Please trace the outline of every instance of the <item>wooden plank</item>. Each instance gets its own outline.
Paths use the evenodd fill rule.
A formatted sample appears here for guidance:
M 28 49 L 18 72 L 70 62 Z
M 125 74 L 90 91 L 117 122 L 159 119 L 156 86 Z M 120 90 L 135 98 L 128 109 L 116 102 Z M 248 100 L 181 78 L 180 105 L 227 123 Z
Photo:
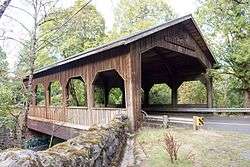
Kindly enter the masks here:
M 67 140 L 74 137 L 79 135 L 79 134 L 82 130 L 86 130 L 90 127 L 79 126 L 73 125 L 72 124 L 59 122 L 55 123 L 55 122 L 44 119 L 36 119 L 29 117 L 27 123 L 28 128 L 45 134 L 52 135 L 52 134 L 57 137 L 63 139 Z M 53 131 L 53 126 L 55 130 Z

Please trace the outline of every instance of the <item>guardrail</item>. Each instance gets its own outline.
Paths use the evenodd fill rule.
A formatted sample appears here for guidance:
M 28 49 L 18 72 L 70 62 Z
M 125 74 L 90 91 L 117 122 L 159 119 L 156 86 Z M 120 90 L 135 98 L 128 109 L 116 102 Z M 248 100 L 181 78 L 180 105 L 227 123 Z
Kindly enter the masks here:
M 145 108 L 146 111 L 163 112 L 173 112 L 177 113 L 181 112 L 190 113 L 250 113 L 250 108 L 176 108 L 160 107 L 154 107 L 150 108 Z
M 163 124 L 166 128 L 169 124 L 169 123 L 186 124 L 193 125 L 193 129 L 196 130 L 198 130 L 198 127 L 204 125 L 204 119 L 203 117 L 193 116 L 193 118 L 189 118 L 175 117 L 170 117 L 167 115 L 163 115 L 157 116 L 153 115 L 149 115 L 144 111 L 142 111 L 144 117 L 143 117 L 145 121 L 154 123 L 158 123 Z

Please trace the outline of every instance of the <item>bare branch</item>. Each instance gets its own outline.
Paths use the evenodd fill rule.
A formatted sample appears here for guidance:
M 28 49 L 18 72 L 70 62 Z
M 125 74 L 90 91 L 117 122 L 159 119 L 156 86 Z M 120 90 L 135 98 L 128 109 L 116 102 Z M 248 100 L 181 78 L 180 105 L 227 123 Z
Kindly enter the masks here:
M 56 33 L 70 21 L 71 21 L 74 16 L 76 15 L 87 6 L 93 1 L 91 0 L 90 0 L 87 2 L 80 8 L 72 15 L 58 27 L 53 33 L 54 34 Z M 53 35 L 52 35 L 48 37 L 48 39 L 53 36 Z M 44 42 L 39 46 L 39 49 L 41 45 L 42 46 L 44 43 Z M 49 42 L 55 41 L 53 40 Z M 46 43 L 45 44 L 46 46 Z
M 19 10 L 23 12 L 24 12 L 30 16 L 34 19 L 34 17 L 31 13 L 24 9 L 16 6 L 10 5 L 8 6 Z
M 0 38 L 0 40 L 12 40 L 17 42 L 23 45 L 24 47 L 29 48 L 29 46 L 23 42 L 19 40 L 12 37 L 5 37 L 7 36 Z
M 31 32 L 23 23 L 16 19 L 11 16 L 7 15 L 4 16 L 7 17 L 13 20 L 23 27 L 31 36 L 32 33 Z
M 41 26 L 46 23 L 52 21 L 56 21 L 55 18 L 47 18 L 49 19 L 44 19 L 44 20 L 39 22 L 38 25 L 39 26 Z
M 0 18 L 1 18 L 6 9 L 9 5 L 11 1 L 12 0 L 5 0 L 1 6 L 0 4 Z
M 238 4 L 247 4 L 249 2 L 242 0 L 232 0 Z

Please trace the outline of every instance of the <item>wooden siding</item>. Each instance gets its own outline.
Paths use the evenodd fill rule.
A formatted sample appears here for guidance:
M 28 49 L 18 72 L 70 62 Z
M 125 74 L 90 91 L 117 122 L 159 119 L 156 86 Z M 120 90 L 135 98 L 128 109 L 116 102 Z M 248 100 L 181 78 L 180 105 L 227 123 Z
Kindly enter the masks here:
M 47 112 L 45 107 L 35 106 L 33 106 L 29 112 L 29 116 L 30 118 L 34 118 L 38 120 L 42 120 L 46 119 L 46 120 L 51 122 L 51 123 L 55 122 L 59 123 L 69 123 L 75 125 L 80 125 L 84 126 L 89 127 L 95 124 L 106 124 L 110 122 L 111 120 L 115 118 L 115 116 L 123 114 L 126 115 L 126 109 L 120 108 L 94 108 L 91 110 L 89 110 L 85 107 L 68 107 L 64 109 L 63 107 L 48 107 L 48 108 Z
M 208 59 L 202 51 L 200 47 L 193 38 L 188 32 L 183 25 L 178 25 L 175 27 L 171 27 L 167 29 L 158 32 L 150 36 L 142 38 L 139 42 L 140 44 L 138 46 L 141 53 L 145 52 L 155 47 L 160 47 L 174 51 L 178 53 L 181 53 L 185 55 L 197 58 L 203 65 L 203 66 L 207 68 L 211 68 L 212 66 L 211 62 Z
M 74 125 L 90 126 L 94 124 L 101 124 L 109 122 L 116 114 L 123 113 L 127 114 L 130 119 L 132 125 L 132 129 L 136 129 L 139 127 L 142 116 L 141 111 L 141 87 L 147 87 L 150 82 L 160 81 L 169 82 L 168 84 L 173 88 L 183 82 L 183 78 L 187 79 L 194 78 L 206 71 L 207 68 L 211 68 L 212 64 L 193 37 L 188 31 L 183 24 L 179 24 L 154 33 L 148 36 L 139 39 L 129 44 L 120 46 L 109 50 L 94 54 L 90 56 L 55 67 L 34 75 L 33 86 L 34 91 L 37 84 L 42 84 L 45 88 L 45 106 L 41 107 L 35 105 L 35 100 L 33 100 L 33 105 L 29 114 L 30 117 L 44 119 L 43 121 L 55 121 L 62 122 Z M 96 75 L 101 71 L 116 70 L 123 80 L 124 81 L 126 109 L 100 108 L 95 108 L 93 104 L 94 100 L 93 93 L 94 95 L 93 85 Z M 165 75 L 168 73 L 171 74 L 171 69 L 169 64 L 164 64 L 165 69 L 156 80 L 152 79 L 151 73 L 143 73 L 142 69 L 143 57 L 142 55 L 148 52 L 150 57 L 160 63 L 166 63 L 162 61 L 162 56 L 167 62 L 169 57 L 175 57 L 173 63 L 184 65 L 186 65 L 186 60 L 194 62 L 191 67 L 188 63 L 189 71 L 181 71 L 184 68 L 174 69 L 181 72 L 184 75 L 178 76 L 172 72 L 172 76 Z M 70 78 L 76 77 L 78 76 L 82 77 L 86 85 L 87 95 L 87 107 L 67 107 L 66 101 L 67 97 L 67 84 Z M 62 87 L 63 93 L 62 97 L 63 101 L 62 105 L 59 107 L 54 107 L 50 106 L 49 97 L 49 84 L 55 80 L 59 81 Z M 147 68 L 153 71 L 154 70 L 150 60 Z M 156 53 L 159 48 L 165 51 L 161 53 Z M 142 80 L 142 76 L 150 76 L 146 80 Z M 149 51 L 156 49 L 154 55 Z M 151 57 L 157 57 L 157 60 Z M 190 71 L 196 73 L 190 74 Z M 158 64 L 154 67 L 157 68 Z M 156 71 L 154 74 L 158 74 Z M 31 124 L 35 126 L 37 124 Z

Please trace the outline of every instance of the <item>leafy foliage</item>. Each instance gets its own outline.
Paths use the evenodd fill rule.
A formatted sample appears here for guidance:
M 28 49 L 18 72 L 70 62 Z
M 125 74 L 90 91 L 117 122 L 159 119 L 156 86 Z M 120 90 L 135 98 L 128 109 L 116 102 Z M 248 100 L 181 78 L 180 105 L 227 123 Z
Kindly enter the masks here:
M 167 84 L 155 84 L 151 89 L 149 93 L 149 104 L 171 104 L 171 90 L 168 86 Z
M 8 67 L 7 57 L 5 52 L 3 51 L 1 47 L 0 48 L 0 116 L 7 116 L 10 111 L 11 111 L 11 107 L 13 95 L 13 93 L 10 86 L 9 86 L 7 81 Z
M 206 89 L 204 84 L 203 84 L 199 81 L 190 81 L 188 82 L 183 82 L 181 86 L 179 87 L 178 92 L 178 103 L 183 104 L 205 104 L 206 102 L 207 97 L 206 94 Z
M 76 15 L 68 22 L 66 21 L 76 11 L 82 7 L 87 2 L 84 0 L 77 0 L 73 6 L 69 8 L 63 9 L 58 9 L 48 14 L 52 19 L 45 23 L 42 27 L 41 32 L 41 36 L 44 36 L 45 39 L 50 39 L 51 42 L 48 44 L 43 53 L 39 57 L 42 59 L 43 56 L 47 54 L 50 55 L 59 55 L 65 58 L 81 52 L 87 49 L 92 48 L 98 45 L 102 42 L 103 38 L 105 35 L 105 23 L 103 17 L 97 12 L 96 8 L 92 5 L 87 6 Z M 61 26 L 63 22 L 67 22 L 67 23 L 64 27 L 59 29 L 56 33 L 50 31 Z
M 136 32 L 159 24 L 165 22 L 174 18 L 175 16 L 174 12 L 165 0 L 120 0 L 114 11 L 115 15 L 115 21 L 114 25 L 113 36 L 122 36 Z
M 50 84 L 50 98 L 51 102 L 50 105 L 54 106 L 58 106 L 62 105 L 62 89 L 61 85 L 59 81 L 55 81 L 51 83 Z
M 69 82 L 69 88 L 68 86 L 69 94 L 68 105 L 71 106 L 85 106 L 87 105 L 87 101 L 86 86 L 84 82 L 82 80 L 78 79 L 71 79 Z
M 105 94 L 104 93 L 104 89 L 100 87 L 96 86 L 94 88 L 94 99 L 95 107 L 103 107 L 104 105 Z
M 112 88 L 109 93 L 109 104 L 112 106 L 117 105 L 121 105 L 122 103 L 122 92 L 120 88 Z
M 213 47 L 216 56 L 217 56 L 222 68 L 217 72 L 231 75 L 233 76 L 229 78 L 228 83 L 232 84 L 236 87 L 241 84 L 241 89 L 248 92 L 250 91 L 250 46 L 249 48 L 250 41 L 249 34 L 250 26 L 249 22 L 250 18 L 249 7 L 249 1 L 245 0 L 209 0 L 205 1 L 202 1 L 202 5 L 197 13 L 197 19 L 202 26 L 202 28 L 206 34 L 209 42 Z M 237 84 L 234 82 L 238 80 Z M 234 78 L 231 82 L 231 78 Z M 233 99 L 227 99 L 230 100 L 235 100 Z M 228 90 L 229 92 L 232 90 Z
M 38 84 L 36 87 L 36 93 L 35 91 L 36 97 L 36 104 L 41 106 L 44 105 L 45 105 L 45 89 L 43 85 L 42 84 Z

